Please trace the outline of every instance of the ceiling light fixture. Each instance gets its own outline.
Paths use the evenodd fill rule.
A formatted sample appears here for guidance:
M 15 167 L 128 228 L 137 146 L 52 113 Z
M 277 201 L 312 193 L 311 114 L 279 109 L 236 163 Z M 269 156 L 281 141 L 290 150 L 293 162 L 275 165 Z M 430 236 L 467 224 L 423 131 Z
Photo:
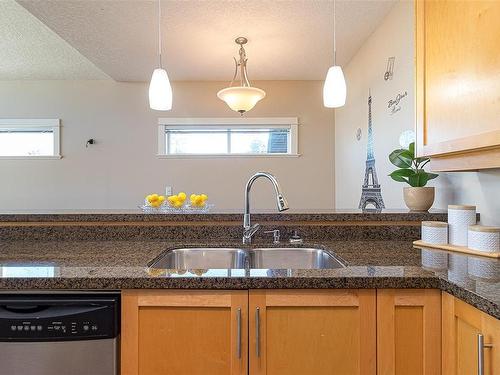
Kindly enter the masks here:
M 161 0 L 158 0 L 158 47 L 159 67 L 153 71 L 153 72 L 149 88 L 149 104 L 151 109 L 158 110 L 171 110 L 172 106 L 172 90 L 167 72 L 162 67 L 161 50 L 162 52 L 161 23 Z
M 333 11 L 333 42 L 334 52 L 333 65 L 328 70 L 323 89 L 323 102 L 325 107 L 332 108 L 337 108 L 345 105 L 346 97 L 346 84 L 342 68 L 336 64 L 336 1 L 334 0 L 333 3 L 334 10 Z
M 251 86 L 248 78 L 246 66 L 247 62 L 246 52 L 243 46 L 249 41 L 244 37 L 239 37 L 234 41 L 240 46 L 239 53 L 239 62 L 234 57 L 235 65 L 235 72 L 229 87 L 221 90 L 217 94 L 218 98 L 222 100 L 234 111 L 238 112 L 242 115 L 253 108 L 260 100 L 264 98 L 266 94 L 264 90 Z M 238 74 L 238 70 L 240 70 L 240 85 L 232 87 Z

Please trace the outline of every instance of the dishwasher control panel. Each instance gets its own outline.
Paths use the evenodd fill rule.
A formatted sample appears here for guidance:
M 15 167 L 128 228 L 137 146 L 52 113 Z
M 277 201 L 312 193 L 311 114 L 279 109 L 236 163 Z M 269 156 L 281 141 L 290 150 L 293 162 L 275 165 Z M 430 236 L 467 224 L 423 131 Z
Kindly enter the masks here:
M 41 298 L 19 298 L 11 299 L 0 296 L 0 341 L 60 341 L 90 339 L 115 338 L 119 330 L 119 298 L 101 298 L 97 299 L 86 296 L 81 298 L 62 299 L 49 296 L 45 299 Z

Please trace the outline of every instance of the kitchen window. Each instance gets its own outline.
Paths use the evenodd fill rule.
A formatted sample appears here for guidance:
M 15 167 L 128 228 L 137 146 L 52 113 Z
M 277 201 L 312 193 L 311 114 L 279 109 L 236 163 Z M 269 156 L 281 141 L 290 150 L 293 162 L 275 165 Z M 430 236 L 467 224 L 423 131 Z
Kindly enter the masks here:
M 178 118 L 160 118 L 159 122 L 158 139 L 158 156 L 163 157 L 208 157 L 275 157 L 298 156 L 297 144 L 298 122 L 297 118 L 198 118 L 194 119 Z
M 0 119 L 0 159 L 60 159 L 60 123 L 59 119 Z

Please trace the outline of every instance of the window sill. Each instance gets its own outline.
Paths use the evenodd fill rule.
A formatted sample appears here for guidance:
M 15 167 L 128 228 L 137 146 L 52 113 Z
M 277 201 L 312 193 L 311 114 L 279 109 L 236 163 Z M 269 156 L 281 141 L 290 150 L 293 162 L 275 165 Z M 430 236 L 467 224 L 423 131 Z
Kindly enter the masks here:
M 0 160 L 55 160 L 60 159 L 63 157 L 60 155 L 48 155 L 38 156 L 32 155 L 34 156 L 0 156 Z
M 234 158 L 291 158 L 300 157 L 302 154 L 174 154 L 170 155 L 162 154 L 157 154 L 158 159 L 209 159 L 214 158 L 216 159 L 225 158 L 229 159 Z

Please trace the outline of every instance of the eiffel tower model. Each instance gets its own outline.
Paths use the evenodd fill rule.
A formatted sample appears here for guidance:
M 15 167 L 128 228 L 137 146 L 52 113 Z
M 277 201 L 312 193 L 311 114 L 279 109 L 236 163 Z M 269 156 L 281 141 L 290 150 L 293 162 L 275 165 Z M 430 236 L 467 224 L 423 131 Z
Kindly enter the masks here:
M 381 192 L 381 187 L 378 181 L 375 165 L 375 161 L 373 149 L 373 132 L 372 128 L 371 105 L 372 101 L 371 92 L 369 92 L 368 103 L 368 132 L 367 155 L 364 182 L 362 186 L 362 192 L 360 202 L 358 208 L 362 209 L 364 212 L 369 211 L 379 212 L 385 207 Z M 372 208 L 367 208 L 368 204 L 374 207 Z

